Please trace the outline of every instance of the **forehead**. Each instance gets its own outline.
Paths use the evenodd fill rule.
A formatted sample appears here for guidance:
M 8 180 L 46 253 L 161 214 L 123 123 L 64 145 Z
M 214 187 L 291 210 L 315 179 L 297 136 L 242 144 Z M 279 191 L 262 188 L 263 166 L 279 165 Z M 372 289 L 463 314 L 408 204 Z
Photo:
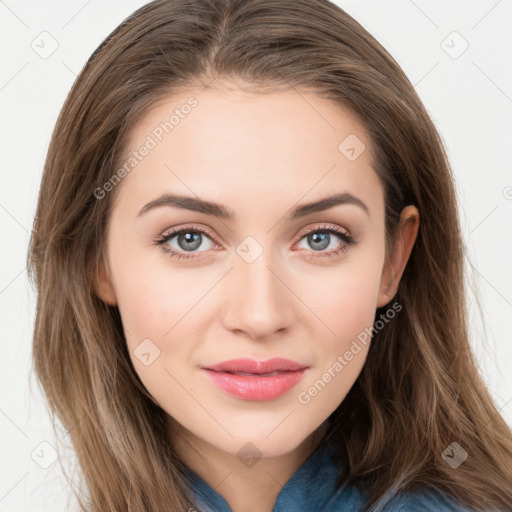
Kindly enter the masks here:
M 382 194 L 380 182 L 372 167 L 371 142 L 362 123 L 352 112 L 337 102 L 323 98 L 313 93 L 295 89 L 261 94 L 237 89 L 216 88 L 204 90 L 194 89 L 163 98 L 153 106 L 131 131 L 128 147 L 122 165 L 131 160 L 131 165 L 125 166 L 129 171 L 120 186 L 119 195 L 136 202 L 153 199 L 155 194 L 172 191 L 230 204 L 255 208 L 271 205 L 274 200 L 291 206 L 301 199 L 310 200 L 337 192 L 358 193 L 381 208 Z
M 285 157 L 288 151 L 305 152 L 336 148 L 347 135 L 353 134 L 365 141 L 368 149 L 370 141 L 362 124 L 352 111 L 333 100 L 323 98 L 313 93 L 295 89 L 284 91 L 264 93 L 247 92 L 240 89 L 221 89 L 193 90 L 161 98 L 131 130 L 131 147 L 143 142 L 144 137 L 149 135 L 158 143 L 176 144 L 191 143 L 196 150 L 210 150 L 215 146 L 214 154 L 220 157 L 236 152 L 237 146 L 257 150 L 260 158 L 263 145 L 267 144 L 265 154 L 276 148 Z M 217 142 L 223 142 L 222 146 L 216 146 Z M 311 142 L 303 147 L 302 142 Z M 201 152 L 194 155 L 200 158 Z

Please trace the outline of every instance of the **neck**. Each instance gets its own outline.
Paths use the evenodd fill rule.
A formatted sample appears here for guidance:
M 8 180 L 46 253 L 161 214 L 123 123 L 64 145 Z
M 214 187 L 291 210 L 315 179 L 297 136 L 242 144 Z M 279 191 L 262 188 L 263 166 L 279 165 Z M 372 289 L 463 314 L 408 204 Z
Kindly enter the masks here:
M 236 453 L 230 453 L 213 446 L 180 426 L 170 419 L 170 437 L 173 450 L 186 466 L 197 474 L 213 489 L 225 498 L 233 512 L 271 512 L 281 489 L 291 477 L 317 448 L 324 436 L 327 426 L 323 424 L 294 449 L 287 453 L 274 457 L 263 457 L 253 464 L 243 464 Z

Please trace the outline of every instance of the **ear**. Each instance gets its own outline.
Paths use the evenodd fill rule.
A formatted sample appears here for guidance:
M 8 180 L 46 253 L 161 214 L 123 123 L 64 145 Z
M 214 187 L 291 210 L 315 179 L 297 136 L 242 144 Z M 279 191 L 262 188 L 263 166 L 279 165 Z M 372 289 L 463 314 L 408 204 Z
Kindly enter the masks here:
M 395 295 L 398 289 L 399 283 L 408 260 L 417 236 L 419 225 L 419 212 L 415 206 L 410 205 L 403 209 L 401 215 L 399 225 L 397 229 L 391 253 L 386 258 L 381 277 L 377 306 L 379 307 L 386 306 Z
M 104 258 L 102 258 L 98 266 L 97 272 L 96 285 L 95 287 L 97 294 L 103 301 L 112 306 L 117 305 L 117 300 L 110 276 L 110 271 L 108 265 L 104 260 Z

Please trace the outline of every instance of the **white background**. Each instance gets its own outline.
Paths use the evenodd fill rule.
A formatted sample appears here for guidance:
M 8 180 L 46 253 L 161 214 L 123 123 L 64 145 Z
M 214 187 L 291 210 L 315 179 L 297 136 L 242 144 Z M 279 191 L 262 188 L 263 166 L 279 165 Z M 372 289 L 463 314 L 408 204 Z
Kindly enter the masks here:
M 445 141 L 455 173 L 468 260 L 468 290 L 472 313 L 472 344 L 484 377 L 504 417 L 512 426 L 512 340 L 509 323 L 512 316 L 512 93 L 512 0 L 453 1 L 399 0 L 381 2 L 374 0 L 340 0 L 336 2 L 373 34 L 401 65 L 420 95 Z M 52 447 L 41 443 L 55 444 L 45 405 L 31 372 L 31 344 L 35 299 L 27 280 L 26 253 L 44 160 L 53 127 L 62 104 L 77 74 L 96 47 L 130 12 L 147 2 L 141 1 L 55 0 L 42 2 L 14 0 L 0 1 L 1 64 L 0 69 L 1 158 L 0 223 L 2 246 L 0 272 L 1 351 L 0 444 L 0 512 L 69 511 L 66 501 L 68 492 L 57 461 L 44 470 L 35 461 L 51 463 Z M 56 51 L 44 60 L 30 47 L 45 30 L 59 43 Z M 483 314 L 480 318 L 475 294 L 480 296 Z M 465 52 L 453 59 L 465 46 L 469 45 Z

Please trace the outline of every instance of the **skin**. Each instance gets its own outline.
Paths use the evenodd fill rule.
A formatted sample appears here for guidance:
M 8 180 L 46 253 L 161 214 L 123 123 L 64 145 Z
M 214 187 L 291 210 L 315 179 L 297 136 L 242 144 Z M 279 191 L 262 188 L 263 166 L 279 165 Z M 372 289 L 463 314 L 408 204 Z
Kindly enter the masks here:
M 373 325 L 376 308 L 391 304 L 417 235 L 419 216 L 415 206 L 405 207 L 391 255 L 385 256 L 384 189 L 371 164 L 371 140 L 357 118 L 339 104 L 304 91 L 280 91 L 262 95 L 220 86 L 170 97 L 156 105 L 133 130 L 129 148 L 137 150 L 156 127 L 193 94 L 199 104 L 120 182 L 108 221 L 104 261 L 99 270 L 97 289 L 102 300 L 119 308 L 133 365 L 144 385 L 168 415 L 170 440 L 182 460 L 226 499 L 234 512 L 271 511 L 281 488 L 317 446 L 329 415 L 339 406 L 361 372 L 369 347 L 369 343 L 306 404 L 300 403 L 298 394 L 308 390 L 350 347 L 359 334 Z M 263 360 L 273 357 L 286 357 L 309 367 L 299 384 L 277 399 L 260 402 L 237 399 L 211 383 L 199 367 L 241 357 Z M 173 227 L 207 228 L 214 236 L 204 237 L 194 259 L 174 259 L 152 241 Z M 165 192 L 190 196 L 223 204 L 237 215 L 233 221 L 170 206 L 157 207 L 137 216 L 142 207 Z M 324 198 L 335 192 L 349 192 L 368 205 L 368 213 L 355 204 L 344 204 L 291 221 L 285 216 L 295 206 Z M 329 257 L 325 254 L 346 244 L 335 235 L 328 235 L 329 247 L 318 250 L 302 233 L 325 225 L 337 227 L 357 240 L 345 252 Z M 357 159 L 351 162 L 337 147 L 351 133 L 367 146 Z M 143 339 L 150 339 L 161 354 L 147 367 L 133 353 Z M 264 252 L 250 264 L 235 251 L 247 236 L 251 236 Z M 250 441 L 261 458 L 250 467 L 236 454 Z M 176 238 L 166 243 L 183 254 L 189 246 Z

